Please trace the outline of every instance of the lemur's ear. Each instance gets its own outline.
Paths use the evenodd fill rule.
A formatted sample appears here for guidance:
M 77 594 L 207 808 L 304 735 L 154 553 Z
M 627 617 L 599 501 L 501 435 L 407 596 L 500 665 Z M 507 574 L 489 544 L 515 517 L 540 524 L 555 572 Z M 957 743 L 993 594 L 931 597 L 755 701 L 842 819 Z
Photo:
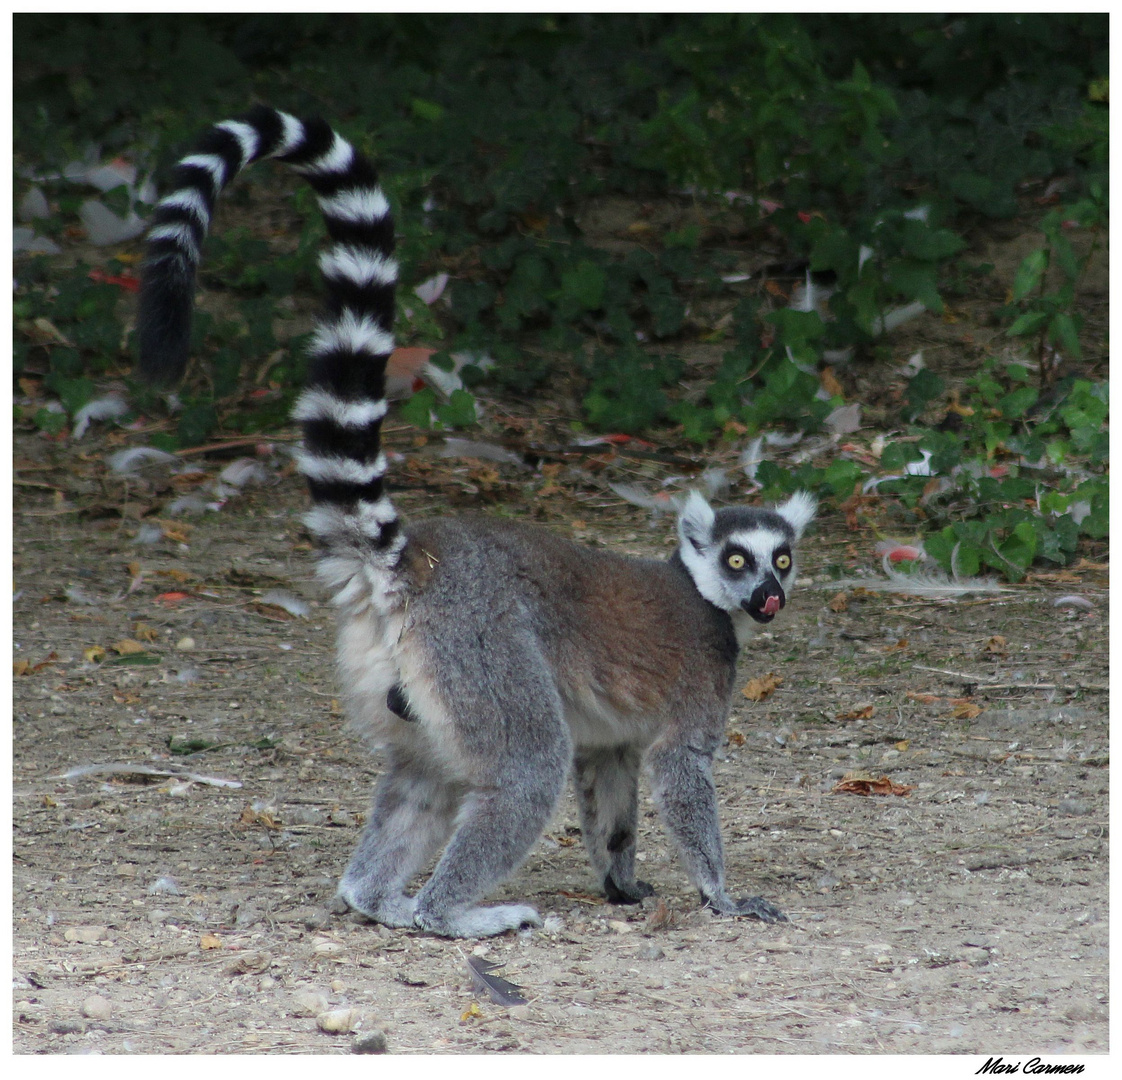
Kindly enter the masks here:
M 678 521 L 678 533 L 682 544 L 689 542 L 696 551 L 700 552 L 710 545 L 713 525 L 715 521 L 715 513 L 704 497 L 698 491 L 691 491 L 681 508 Z
M 801 536 L 804 530 L 814 518 L 817 507 L 817 502 L 808 492 L 802 491 L 796 493 L 788 500 L 775 508 L 775 512 L 785 519 L 794 531 L 797 536 Z

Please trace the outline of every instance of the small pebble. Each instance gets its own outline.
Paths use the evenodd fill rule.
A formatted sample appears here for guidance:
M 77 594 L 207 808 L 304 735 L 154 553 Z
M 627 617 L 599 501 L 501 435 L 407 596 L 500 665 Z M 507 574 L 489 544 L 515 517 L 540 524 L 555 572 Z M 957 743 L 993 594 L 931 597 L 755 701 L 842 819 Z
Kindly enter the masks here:
M 340 1008 L 323 1012 L 316 1017 L 317 1026 L 321 1032 L 331 1034 L 341 1034 L 350 1032 L 359 1018 L 357 1011 L 350 1008 Z
M 291 1013 L 297 1016 L 318 1016 L 326 1012 L 329 1004 L 327 995 L 323 991 L 306 989 L 294 995 Z
M 268 970 L 274 960 L 269 952 L 261 950 L 254 950 L 241 953 L 227 964 L 223 969 L 225 974 L 230 977 L 247 974 L 261 974 Z
M 178 640 L 176 647 L 178 651 L 193 651 L 196 647 L 196 643 L 194 639 L 188 635 Z
M 355 1054 L 383 1054 L 387 1052 L 387 1041 L 385 1033 L 380 1030 L 374 1030 L 357 1034 L 351 1042 L 351 1052 Z
M 653 941 L 649 941 L 640 949 L 638 955 L 640 959 L 647 960 L 659 960 L 665 958 L 665 953 L 661 946 Z
M 99 995 L 91 995 L 84 1000 L 81 1006 L 81 1014 L 88 1018 L 98 1020 L 108 1020 L 112 1015 L 112 1005 L 107 999 Z
M 108 938 L 108 928 L 104 926 L 81 926 L 68 928 L 64 934 L 65 940 L 69 942 L 88 944 L 93 944 Z
M 512 1020 L 521 1021 L 529 1020 L 531 1016 L 531 1011 L 528 1005 L 518 1005 L 511 1007 L 508 1011 L 508 1015 Z

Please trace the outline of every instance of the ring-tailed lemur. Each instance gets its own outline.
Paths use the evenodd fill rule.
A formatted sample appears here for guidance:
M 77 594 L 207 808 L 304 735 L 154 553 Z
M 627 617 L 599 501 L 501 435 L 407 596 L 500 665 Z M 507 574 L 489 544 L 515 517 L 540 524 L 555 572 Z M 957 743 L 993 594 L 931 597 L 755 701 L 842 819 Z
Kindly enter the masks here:
M 149 232 L 138 323 L 142 372 L 157 382 L 180 377 L 187 360 L 196 269 L 216 196 L 245 165 L 273 156 L 301 173 L 317 194 L 332 245 L 320 258 L 328 304 L 313 341 L 308 379 L 292 413 L 304 428 L 299 462 L 316 505 L 304 520 L 321 547 L 318 570 L 338 610 L 338 674 L 351 726 L 386 748 L 387 765 L 376 786 L 367 825 L 337 890 L 348 906 L 390 927 L 414 926 L 452 938 L 485 936 L 541 921 L 532 906 L 477 904 L 518 866 L 543 832 L 572 767 L 585 846 L 610 901 L 634 904 L 654 890 L 635 876 L 638 776 L 645 759 L 655 800 L 704 902 L 719 913 L 782 921 L 783 913 L 759 896 L 737 901 L 727 891 L 711 763 L 724 734 L 738 650 L 757 624 L 771 622 L 795 577 L 795 543 L 814 515 L 814 500 L 801 492 L 774 509 L 714 509 L 696 492 L 683 504 L 678 524 L 679 548 L 665 563 L 591 550 L 535 527 L 471 515 L 402 524 L 383 486 L 387 460 L 379 447 L 397 273 L 390 209 L 370 163 L 320 119 L 302 121 L 261 105 L 243 117 L 212 127 L 173 173 L 174 191 L 159 203 Z M 405 887 L 441 851 L 431 876 L 414 897 Z

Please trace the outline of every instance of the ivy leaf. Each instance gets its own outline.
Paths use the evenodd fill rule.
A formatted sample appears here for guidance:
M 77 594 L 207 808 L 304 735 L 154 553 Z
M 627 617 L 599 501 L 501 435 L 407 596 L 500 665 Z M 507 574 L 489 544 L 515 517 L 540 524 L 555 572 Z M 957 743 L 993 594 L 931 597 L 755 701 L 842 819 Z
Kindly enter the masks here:
M 887 280 L 907 298 L 919 300 L 931 311 L 938 313 L 943 312 L 943 303 L 937 288 L 936 269 L 933 265 L 913 260 L 898 260 L 889 266 L 885 275 Z
M 1007 394 L 999 400 L 998 407 L 1005 418 L 1015 419 L 1023 417 L 1027 410 L 1034 405 L 1038 397 L 1038 391 L 1032 387 L 1021 387 Z
M 586 310 L 595 310 L 602 307 L 607 279 L 606 271 L 595 263 L 588 260 L 583 260 L 574 267 L 564 272 L 561 278 L 561 290 L 562 298 L 578 308 Z
M 427 429 L 432 426 L 431 416 L 436 404 L 436 395 L 430 388 L 424 387 L 416 392 L 405 402 L 400 406 L 399 413 L 402 419 L 413 426 Z
M 476 422 L 477 418 L 474 396 L 465 390 L 459 389 L 452 392 L 448 404 L 439 407 L 436 411 L 437 418 L 444 425 L 456 428 L 470 426 Z
M 902 244 L 904 251 L 915 258 L 927 261 L 936 261 L 948 258 L 963 249 L 966 245 L 965 240 L 951 230 L 930 228 L 924 221 L 908 219 L 904 223 Z
M 1014 526 L 1009 537 L 996 547 L 1001 557 L 1023 572 L 1033 562 L 1038 546 L 1038 536 L 1033 522 L 1023 521 Z

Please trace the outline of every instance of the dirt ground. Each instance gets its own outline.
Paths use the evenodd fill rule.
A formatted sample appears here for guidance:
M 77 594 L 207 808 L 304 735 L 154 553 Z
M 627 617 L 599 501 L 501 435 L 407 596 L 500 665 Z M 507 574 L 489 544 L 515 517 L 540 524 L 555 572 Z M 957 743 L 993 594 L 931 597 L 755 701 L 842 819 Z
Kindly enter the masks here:
M 546 927 L 475 943 L 382 928 L 333 909 L 334 888 L 357 838 L 378 764 L 343 730 L 332 679 L 332 613 L 313 581 L 309 543 L 298 520 L 306 495 L 278 438 L 262 484 L 196 516 L 167 512 L 172 499 L 197 492 L 246 447 L 191 458 L 204 470 L 192 479 L 155 471 L 122 481 L 105 466 L 106 453 L 144 438 L 98 432 L 79 443 L 16 431 L 14 531 L 14 1050 L 27 1053 L 637 1053 L 1105 1053 L 1108 1048 L 1108 577 L 1104 544 L 1070 567 L 995 595 L 934 602 L 839 586 L 836 578 L 879 572 L 872 528 L 850 529 L 841 513 L 823 513 L 801 548 L 801 580 L 784 615 L 742 655 L 738 686 L 773 673 L 783 681 L 761 701 L 737 693 L 717 774 L 732 894 L 762 894 L 788 912 L 784 925 L 728 920 L 701 909 L 645 797 L 639 842 L 641 873 L 659 892 L 641 907 L 610 906 L 595 892 L 570 795 L 520 871 L 495 896 L 534 903 Z M 558 457 L 539 468 L 438 457 L 439 441 L 390 425 L 392 494 L 407 518 L 479 505 L 537 520 L 581 541 L 642 554 L 667 554 L 674 528 L 612 495 L 605 479 L 656 486 L 678 467 L 631 456 Z M 972 369 L 1002 329 L 972 324 L 964 303 L 952 318 L 922 320 L 915 341 L 948 379 Z M 485 432 L 558 433 L 575 406 L 490 404 Z M 527 1004 L 503 1008 L 474 987 L 466 961 L 474 955 L 521 988 Z M 1014 228 L 995 241 L 997 301 L 1031 238 Z M 882 371 L 843 373 L 847 391 L 868 405 L 886 385 Z M 1106 332 L 1106 258 L 1102 256 L 1086 317 Z M 836 789 L 849 774 L 888 779 L 897 793 L 862 795 Z M 287 611 L 277 589 L 307 603 L 303 614 Z M 746 498 L 744 476 L 722 498 Z M 892 345 L 899 364 L 916 343 Z
M 1095 562 L 991 597 L 938 603 L 837 588 L 831 568 L 875 565 L 867 538 L 848 533 L 840 515 L 824 515 L 804 549 L 801 582 L 786 613 L 741 660 L 740 683 L 774 671 L 783 683 L 759 703 L 738 694 L 717 776 L 733 892 L 768 896 L 791 920 L 771 927 L 701 911 L 647 801 L 640 837 L 642 874 L 659 892 L 641 908 L 609 906 L 597 896 L 579 840 L 575 804 L 568 796 L 527 862 L 498 895 L 533 902 L 547 927 L 483 942 L 440 940 L 333 912 L 333 888 L 356 840 L 377 765 L 343 731 L 332 694 L 332 616 L 314 584 L 299 515 L 305 494 L 289 467 L 215 511 L 170 525 L 160 514 L 161 480 L 113 481 L 102 464 L 103 443 L 82 449 L 21 433 L 16 442 L 15 589 L 14 821 L 14 1046 L 18 1053 L 350 1053 L 355 1045 L 398 1053 L 742 1053 L 1101 1053 L 1107 1051 L 1108 868 L 1107 575 Z M 540 473 L 439 459 L 399 428 L 388 441 L 407 454 L 398 501 L 408 516 L 475 500 L 482 486 L 580 539 L 642 553 L 666 552 L 673 526 L 575 485 L 544 495 Z M 465 961 L 474 954 L 521 988 L 528 1004 L 503 1008 L 475 990 Z M 908 794 L 862 796 L 833 790 L 852 771 L 912 787 Z M 59 778 L 77 766 L 137 764 L 206 778 L 104 772 Z M 261 598 L 279 588 L 307 600 L 303 618 Z M 158 543 L 136 543 L 144 512 L 166 523 Z M 1093 607 L 1055 607 L 1056 598 L 1075 592 Z

